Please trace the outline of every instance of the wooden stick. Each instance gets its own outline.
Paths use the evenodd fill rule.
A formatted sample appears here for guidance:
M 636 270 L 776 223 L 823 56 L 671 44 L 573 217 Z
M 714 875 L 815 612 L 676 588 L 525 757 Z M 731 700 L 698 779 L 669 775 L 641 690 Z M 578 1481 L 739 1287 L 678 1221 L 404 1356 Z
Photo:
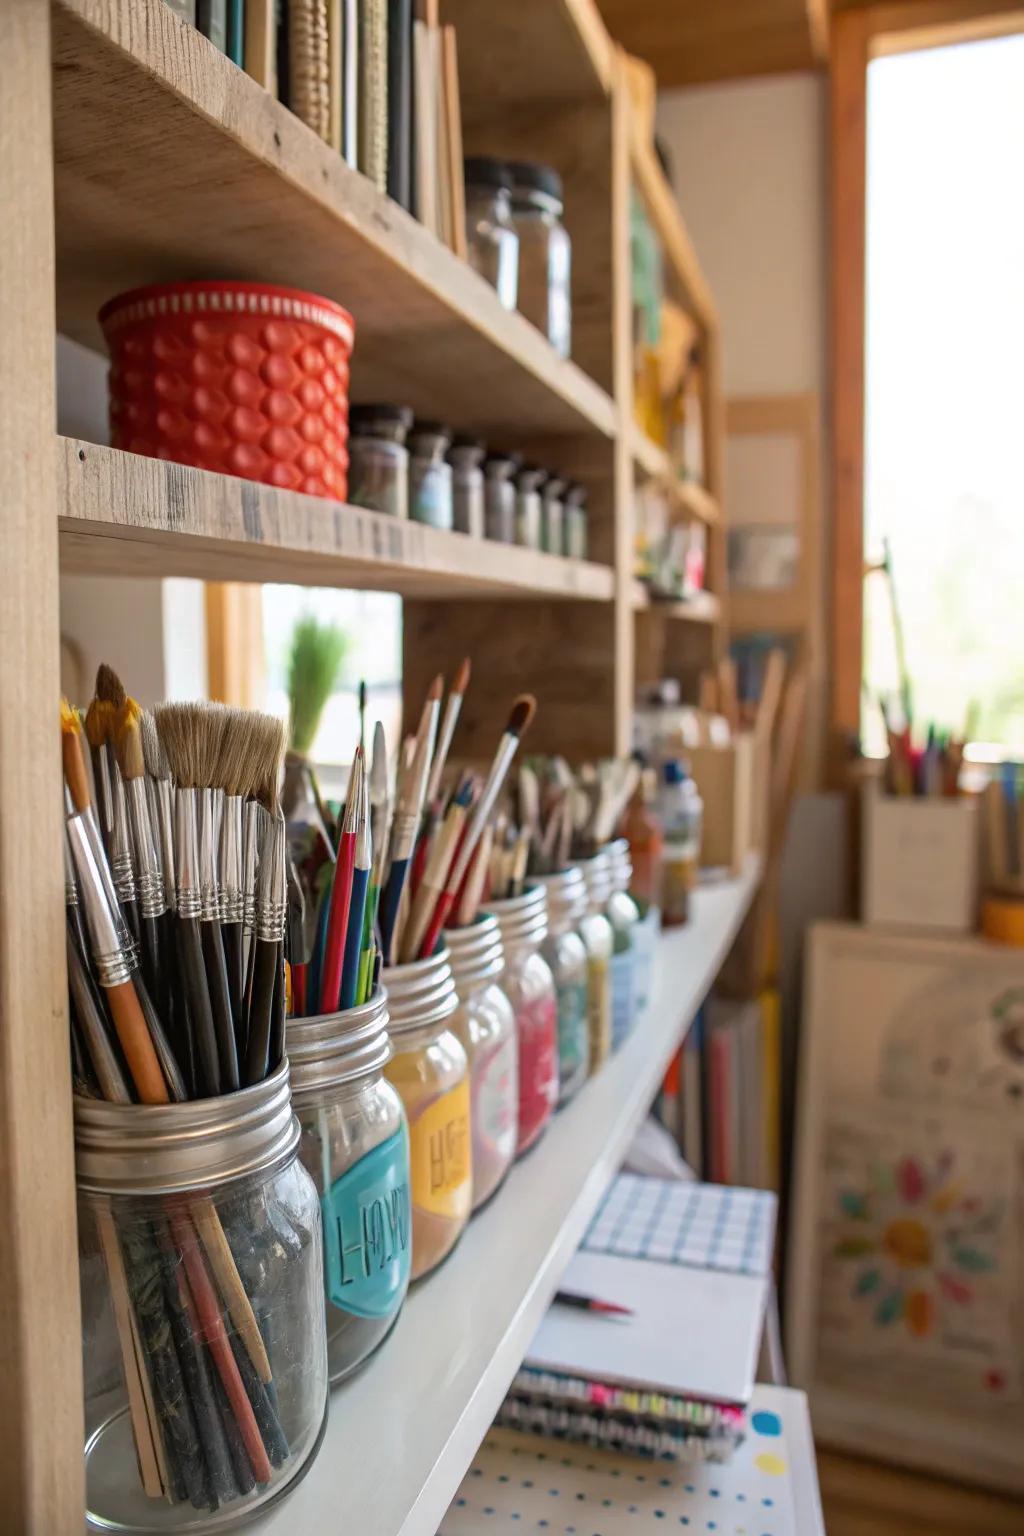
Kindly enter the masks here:
M 233 1254 L 218 1215 L 210 1200 L 205 1198 L 190 1203 L 189 1210 L 223 1295 L 234 1326 L 243 1340 L 257 1372 L 264 1383 L 271 1382 L 272 1373 L 264 1342 L 249 1299 L 237 1270 Z
M 150 1498 L 162 1498 L 164 1492 L 152 1426 L 147 1412 L 146 1399 L 147 1390 L 143 1383 L 144 1368 L 137 1347 L 138 1343 L 121 1251 L 111 1209 L 104 1203 L 97 1203 L 94 1207 L 96 1225 L 105 1261 L 121 1354 L 140 1475 L 144 1491 Z

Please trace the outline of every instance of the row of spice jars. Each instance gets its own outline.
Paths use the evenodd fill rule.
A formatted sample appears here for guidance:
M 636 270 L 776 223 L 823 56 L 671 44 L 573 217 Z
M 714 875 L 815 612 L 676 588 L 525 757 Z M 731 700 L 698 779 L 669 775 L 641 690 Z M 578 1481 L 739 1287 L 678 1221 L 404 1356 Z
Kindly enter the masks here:
M 453 434 L 450 428 L 437 422 L 415 421 L 410 408 L 388 404 L 353 406 L 350 410 L 350 456 L 349 499 L 352 504 L 437 527 L 580 559 L 587 557 L 586 489 L 539 466 L 524 464 L 516 453 L 489 452 L 481 439 Z

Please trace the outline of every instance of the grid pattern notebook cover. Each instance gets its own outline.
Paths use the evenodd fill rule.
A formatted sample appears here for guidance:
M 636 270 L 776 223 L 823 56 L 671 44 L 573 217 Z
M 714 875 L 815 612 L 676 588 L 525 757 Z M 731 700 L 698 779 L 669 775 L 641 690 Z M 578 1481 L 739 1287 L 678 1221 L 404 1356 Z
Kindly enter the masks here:
M 770 1273 L 774 1241 L 777 1201 L 774 1193 L 620 1173 L 611 1185 L 580 1246 L 584 1252 L 650 1260 L 729 1273 L 762 1276 Z
M 727 1465 L 704 1464 L 684 1467 L 647 1463 L 616 1453 L 496 1429 L 490 1432 L 441 1524 L 438 1536 L 661 1536 L 687 1529 L 695 1536 L 825 1536 L 805 1396 L 793 1390 L 757 1386 L 751 1401 L 748 1436 Z

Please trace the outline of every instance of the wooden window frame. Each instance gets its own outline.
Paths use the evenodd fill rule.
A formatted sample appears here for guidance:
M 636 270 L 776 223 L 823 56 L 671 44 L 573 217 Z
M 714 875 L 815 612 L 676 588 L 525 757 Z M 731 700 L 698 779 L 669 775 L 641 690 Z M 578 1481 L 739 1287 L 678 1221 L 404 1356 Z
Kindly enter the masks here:
M 866 162 L 866 93 L 868 64 L 875 58 L 899 52 L 986 39 L 1024 31 L 1024 7 L 1019 0 L 901 0 L 897 3 L 859 5 L 839 10 L 832 17 L 830 66 L 829 149 L 831 190 L 829 327 L 830 339 L 832 549 L 831 554 L 830 734 L 832 776 L 841 783 L 851 741 L 859 738 L 863 639 L 863 584 Z

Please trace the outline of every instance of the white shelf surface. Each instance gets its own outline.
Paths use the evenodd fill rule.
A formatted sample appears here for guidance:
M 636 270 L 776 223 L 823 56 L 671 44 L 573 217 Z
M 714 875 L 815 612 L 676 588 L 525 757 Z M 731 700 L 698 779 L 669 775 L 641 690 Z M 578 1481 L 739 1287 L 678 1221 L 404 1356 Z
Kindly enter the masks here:
M 555 1119 L 540 1143 L 512 1171 L 503 1189 L 474 1221 L 448 1262 L 412 1290 L 393 1333 L 362 1373 L 333 1393 L 325 1441 L 310 1472 L 292 1494 L 246 1529 L 264 1536 L 350 1536 L 433 1536 L 488 1428 L 563 1273 L 660 1084 L 663 1073 L 720 967 L 757 888 L 761 861 L 751 855 L 741 876 L 702 886 L 694 898 L 692 921 L 660 939 L 651 1005 L 626 1045 Z

